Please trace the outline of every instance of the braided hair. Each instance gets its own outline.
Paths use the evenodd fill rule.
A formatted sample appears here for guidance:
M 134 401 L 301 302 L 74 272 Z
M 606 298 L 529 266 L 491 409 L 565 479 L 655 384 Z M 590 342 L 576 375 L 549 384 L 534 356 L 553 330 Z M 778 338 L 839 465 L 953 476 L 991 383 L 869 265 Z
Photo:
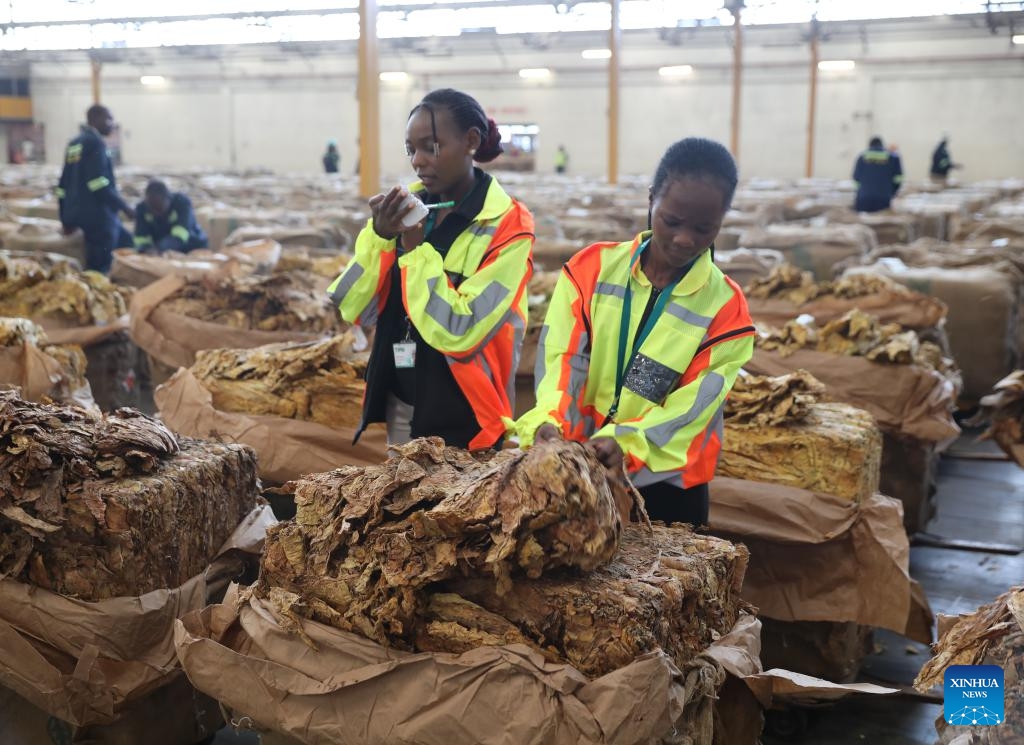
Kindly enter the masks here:
M 454 123 L 460 132 L 464 134 L 472 129 L 476 129 L 480 133 L 481 143 L 474 155 L 474 160 L 483 163 L 490 162 L 503 152 L 501 136 L 493 119 L 489 118 L 478 101 L 466 93 L 450 88 L 433 90 L 425 96 L 419 104 L 413 108 L 409 115 L 410 119 L 419 110 L 426 110 L 430 116 L 432 132 L 436 143 L 437 137 L 435 111 L 442 108 L 448 110 Z
M 676 142 L 668 148 L 657 167 L 651 192 L 652 196 L 657 196 L 669 181 L 688 177 L 710 181 L 721 189 L 726 210 L 730 207 L 738 182 L 738 173 L 735 161 L 727 149 L 718 142 L 706 138 L 690 137 Z

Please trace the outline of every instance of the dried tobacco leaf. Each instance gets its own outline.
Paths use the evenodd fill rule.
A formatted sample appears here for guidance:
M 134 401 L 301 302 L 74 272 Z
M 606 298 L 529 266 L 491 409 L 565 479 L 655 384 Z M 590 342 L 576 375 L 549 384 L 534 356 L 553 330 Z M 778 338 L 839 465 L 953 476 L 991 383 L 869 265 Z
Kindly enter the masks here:
M 994 387 L 994 392 L 981 399 L 979 412 L 969 423 L 975 425 L 990 424 L 983 437 L 995 441 L 1003 451 L 1015 461 L 1019 466 L 1024 467 L 1024 371 L 1017 370 L 1001 380 Z
M 18 317 L 36 320 L 48 320 L 71 326 L 101 325 L 110 323 L 127 313 L 127 291 L 114 285 L 104 276 L 96 272 L 75 270 L 66 262 L 43 262 L 28 258 L 16 257 L 7 252 L 0 251 L 0 316 Z
M 807 371 L 801 369 L 789 374 L 775 377 L 755 375 L 743 372 L 738 376 L 726 402 L 725 415 L 730 424 L 763 426 L 798 421 L 805 418 L 824 392 L 825 386 Z
M 177 587 L 202 570 L 241 520 L 254 507 L 259 493 L 254 454 L 248 447 L 178 439 L 160 423 L 128 408 L 103 416 L 70 407 L 27 403 L 11 392 L 0 392 L 0 573 L 84 600 L 140 595 L 160 588 Z
M 223 349 L 199 351 L 191 372 L 212 395 L 214 408 L 222 411 L 274 416 L 315 422 L 334 428 L 355 427 L 360 423 L 365 388 L 364 377 L 369 354 L 353 352 L 354 337 L 347 334 L 315 342 L 275 344 L 249 349 Z
M 337 312 L 312 280 L 299 273 L 293 274 L 275 274 L 268 277 L 238 277 L 189 281 L 160 306 L 167 311 L 238 329 L 272 331 L 299 331 L 317 333 L 343 330 L 343 324 Z
M 447 447 L 437 438 L 427 438 L 393 448 L 395 455 L 379 467 L 347 467 L 294 482 L 297 517 L 269 531 L 257 594 L 272 600 L 273 587 L 292 593 L 282 611 L 304 612 L 323 622 L 364 635 L 383 643 L 410 649 L 417 620 L 425 601 L 421 591 L 432 583 L 459 576 L 487 577 L 499 593 L 510 589 L 514 576 L 538 577 L 560 566 L 591 570 L 609 561 L 617 548 L 621 525 L 614 491 L 618 482 L 607 478 L 604 468 L 579 444 L 559 441 L 540 444 L 527 451 L 506 450 L 495 453 L 474 453 Z
M 462 652 L 484 644 L 528 643 L 554 662 L 568 662 L 588 676 L 598 677 L 628 664 L 642 654 L 661 648 L 682 667 L 735 624 L 741 607 L 740 592 L 748 557 L 747 549 L 721 539 L 699 535 L 686 526 L 644 528 L 632 524 L 624 529 L 619 552 L 611 563 L 583 576 L 563 571 L 534 580 L 514 582 L 509 591 L 501 595 L 492 582 L 482 579 L 449 580 L 438 587 L 441 592 L 431 595 L 426 613 L 420 617 L 414 639 L 416 650 Z

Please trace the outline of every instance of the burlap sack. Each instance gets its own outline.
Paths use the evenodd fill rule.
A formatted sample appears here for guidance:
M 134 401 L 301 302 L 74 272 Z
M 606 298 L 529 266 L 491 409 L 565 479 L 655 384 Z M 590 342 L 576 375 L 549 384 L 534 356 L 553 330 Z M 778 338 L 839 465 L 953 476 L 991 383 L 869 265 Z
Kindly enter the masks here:
M 964 385 L 961 397 L 967 403 L 974 402 L 991 390 L 992 386 L 1013 369 L 1015 364 L 1021 293 L 1019 284 L 1010 275 L 1010 270 L 1003 271 L 998 265 L 954 268 L 924 267 L 906 267 L 890 263 L 880 262 L 868 268 L 850 269 L 850 273 L 869 271 L 885 275 L 919 292 L 941 299 L 948 307 L 946 328 L 952 353 L 962 371 Z
M 204 574 L 196 576 L 177 589 L 158 590 L 139 597 L 123 597 L 95 602 L 84 602 L 11 580 L 0 580 L 0 683 L 51 715 L 79 727 L 113 722 L 134 702 L 173 680 L 179 669 L 173 646 L 173 625 L 176 619 L 220 598 L 228 585 L 261 550 L 267 527 L 275 522 L 268 505 L 255 509 L 236 529 Z
M 69 236 L 63 235 L 61 223 L 55 219 L 27 218 L 19 218 L 19 228 L 4 235 L 2 247 L 7 250 L 35 253 L 55 253 L 74 259 L 82 265 L 85 265 L 85 247 L 83 234 L 79 230 Z
M 742 248 L 730 251 L 719 250 L 719 241 L 716 239 L 716 249 L 714 257 L 715 264 L 729 277 L 741 287 L 747 286 L 752 280 L 768 276 L 774 268 L 784 263 L 785 260 L 781 252 L 769 249 L 758 249 L 754 250 Z
M 788 262 L 813 273 L 817 281 L 831 279 L 835 273 L 835 265 L 850 258 L 862 258 L 878 244 L 870 227 L 856 224 L 816 227 L 793 225 L 775 225 L 764 228 L 755 228 L 745 231 L 741 237 L 740 246 L 751 249 L 766 248 L 779 250 Z
M 214 408 L 211 395 L 188 369 L 179 369 L 171 379 L 155 391 L 155 398 L 162 420 L 174 431 L 187 436 L 245 444 L 257 451 L 260 477 L 279 484 L 308 474 L 326 471 L 345 465 L 374 465 L 387 459 L 387 437 L 383 425 L 374 425 L 367 429 L 356 446 L 352 444 L 354 430 L 347 428 L 331 428 L 317 423 L 276 417 L 250 415 L 219 411 Z

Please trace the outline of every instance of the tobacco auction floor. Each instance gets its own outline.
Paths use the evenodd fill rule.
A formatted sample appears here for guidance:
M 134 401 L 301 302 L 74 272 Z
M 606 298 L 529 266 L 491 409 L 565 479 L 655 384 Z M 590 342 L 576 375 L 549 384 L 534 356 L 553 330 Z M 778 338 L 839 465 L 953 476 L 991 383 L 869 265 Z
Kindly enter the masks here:
M 955 614 L 969 612 L 990 601 L 1024 579 L 1024 482 L 1024 471 L 1009 461 L 990 459 L 999 457 L 999 451 L 989 443 L 978 443 L 975 433 L 962 437 L 940 463 L 937 514 L 928 527 L 928 536 L 916 541 L 911 550 L 911 574 L 923 585 L 935 613 Z M 875 653 L 868 657 L 860 679 L 904 690 L 908 693 L 884 697 L 854 697 L 828 707 L 795 709 L 771 714 L 764 744 L 803 743 L 810 745 L 930 745 L 937 741 L 933 722 L 941 713 L 941 690 L 932 691 L 930 699 L 912 693 L 911 683 L 929 654 L 925 646 L 883 630 L 875 633 Z M 215 741 L 219 745 L 257 744 L 255 734 L 236 734 L 224 729 Z M 942 540 L 961 542 L 959 548 L 938 547 Z M 967 459 L 958 453 L 987 459 Z M 983 548 L 1001 547 L 997 552 Z

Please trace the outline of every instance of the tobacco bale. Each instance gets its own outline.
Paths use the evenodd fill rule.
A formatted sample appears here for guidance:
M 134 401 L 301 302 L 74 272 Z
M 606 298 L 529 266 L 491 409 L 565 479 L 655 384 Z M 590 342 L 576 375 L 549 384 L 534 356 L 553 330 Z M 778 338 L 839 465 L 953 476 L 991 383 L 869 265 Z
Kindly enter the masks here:
M 803 420 L 824 391 L 824 385 L 805 370 L 799 370 L 792 373 L 775 377 L 753 375 L 743 371 L 737 378 L 726 404 L 725 417 L 734 425 L 748 424 L 765 426 Z
M 935 656 L 924 665 L 914 684 L 917 689 L 923 692 L 942 684 L 946 668 L 950 665 L 996 665 L 1004 670 L 1005 719 L 999 726 L 952 726 L 941 717 L 937 720 L 936 725 L 941 743 L 952 743 L 957 737 L 965 737 L 974 745 L 1007 745 L 1024 741 L 1024 617 L 1024 587 L 1018 586 L 971 614 L 963 616 L 943 634 L 934 648 Z
M 0 358 L 6 357 L 5 348 L 18 360 L 13 367 L 0 365 L 12 372 L 16 369 L 20 369 L 20 379 L 2 379 L 0 383 L 8 383 L 22 387 L 22 395 L 35 400 L 39 394 L 58 400 L 72 399 L 75 393 L 86 386 L 86 357 L 80 346 L 50 344 L 43 329 L 28 319 L 0 317 Z M 27 347 L 35 347 L 52 359 L 56 369 L 50 368 L 35 375 L 29 372 L 27 360 L 23 351 Z M 36 390 L 38 384 L 43 384 L 46 390 Z
M 751 316 L 759 323 L 774 326 L 780 326 L 801 315 L 813 316 L 819 325 L 838 319 L 854 309 L 878 317 L 880 323 L 897 323 L 906 329 L 918 331 L 930 341 L 936 341 L 944 348 L 948 346 L 943 323 L 947 315 L 946 305 L 939 299 L 914 291 L 886 277 L 872 273 L 847 274 L 835 281 L 814 282 L 810 274 L 788 266 L 777 269 L 764 280 L 751 282 L 746 289 Z
M 517 581 L 502 595 L 491 581 L 480 579 L 451 580 L 440 585 L 442 593 L 431 596 L 428 613 L 421 619 L 415 639 L 417 650 L 463 652 L 483 644 L 499 644 L 516 639 L 517 631 L 552 662 L 567 662 L 588 676 L 598 677 L 623 666 L 645 653 L 661 647 L 682 667 L 735 624 L 741 605 L 739 596 L 748 557 L 746 548 L 715 538 L 696 534 L 684 526 L 646 528 L 633 524 L 624 529 L 619 552 L 611 563 L 583 576 L 562 572 L 528 581 Z M 479 611 L 467 612 L 465 601 L 481 606 Z
M 188 282 L 161 305 L 161 309 L 205 321 L 240 329 L 270 331 L 297 331 L 316 333 L 342 330 L 342 323 L 338 314 L 312 280 L 296 272 L 295 274 L 277 274 L 266 277 L 244 277 L 200 280 Z
M 349 333 L 316 342 L 275 344 L 251 349 L 223 349 L 200 351 L 190 371 L 212 395 L 214 408 L 223 411 L 275 416 L 315 422 L 333 427 L 356 427 L 361 420 L 362 400 L 365 389 L 364 378 L 368 355 L 353 351 L 354 338 Z
M 878 245 L 874 232 L 868 227 L 860 224 L 832 225 L 820 227 L 787 224 L 748 229 L 741 235 L 740 246 L 752 249 L 766 248 L 779 250 L 785 256 L 786 260 L 802 269 L 813 272 L 816 279 L 825 280 L 833 276 L 836 264 L 848 259 L 860 260 Z
M 178 439 L 160 423 L 125 408 L 104 417 L 68 407 L 27 403 L 10 392 L 0 392 L 0 563 L 4 575 L 87 600 L 140 595 L 159 588 L 178 587 L 203 569 L 240 521 L 254 507 L 258 494 L 254 453 L 246 447 Z
M 457 576 L 487 577 L 501 589 L 509 588 L 513 573 L 535 578 L 555 568 L 568 566 L 591 570 L 609 561 L 616 549 L 621 528 L 613 487 L 601 465 L 581 445 L 559 441 L 541 444 L 527 451 L 510 450 L 479 454 L 446 447 L 439 438 L 424 438 L 393 448 L 394 456 L 378 467 L 347 467 L 309 477 L 293 484 L 297 508 L 296 520 L 269 531 L 257 593 L 272 600 L 285 613 L 305 615 L 390 645 L 410 649 L 415 618 L 424 600 L 417 592 L 431 583 Z
M 1018 370 L 996 383 L 992 393 L 982 398 L 980 402 L 981 407 L 977 415 L 972 419 L 971 424 L 990 424 L 983 437 L 995 441 L 1003 451 L 1015 461 L 1019 466 L 1024 467 L 1024 371 Z
M 127 312 L 127 294 L 99 273 L 74 269 L 69 263 L 61 261 L 54 262 L 12 256 L 9 252 L 0 251 L 0 315 L 49 321 L 66 326 L 85 326 L 111 323 Z
M 857 502 L 867 499 L 878 491 L 882 451 L 882 436 L 871 414 L 849 405 L 838 403 L 813 403 L 803 417 L 775 423 L 739 423 L 726 418 L 722 452 L 717 474 L 721 476 L 783 485 L 834 495 Z

